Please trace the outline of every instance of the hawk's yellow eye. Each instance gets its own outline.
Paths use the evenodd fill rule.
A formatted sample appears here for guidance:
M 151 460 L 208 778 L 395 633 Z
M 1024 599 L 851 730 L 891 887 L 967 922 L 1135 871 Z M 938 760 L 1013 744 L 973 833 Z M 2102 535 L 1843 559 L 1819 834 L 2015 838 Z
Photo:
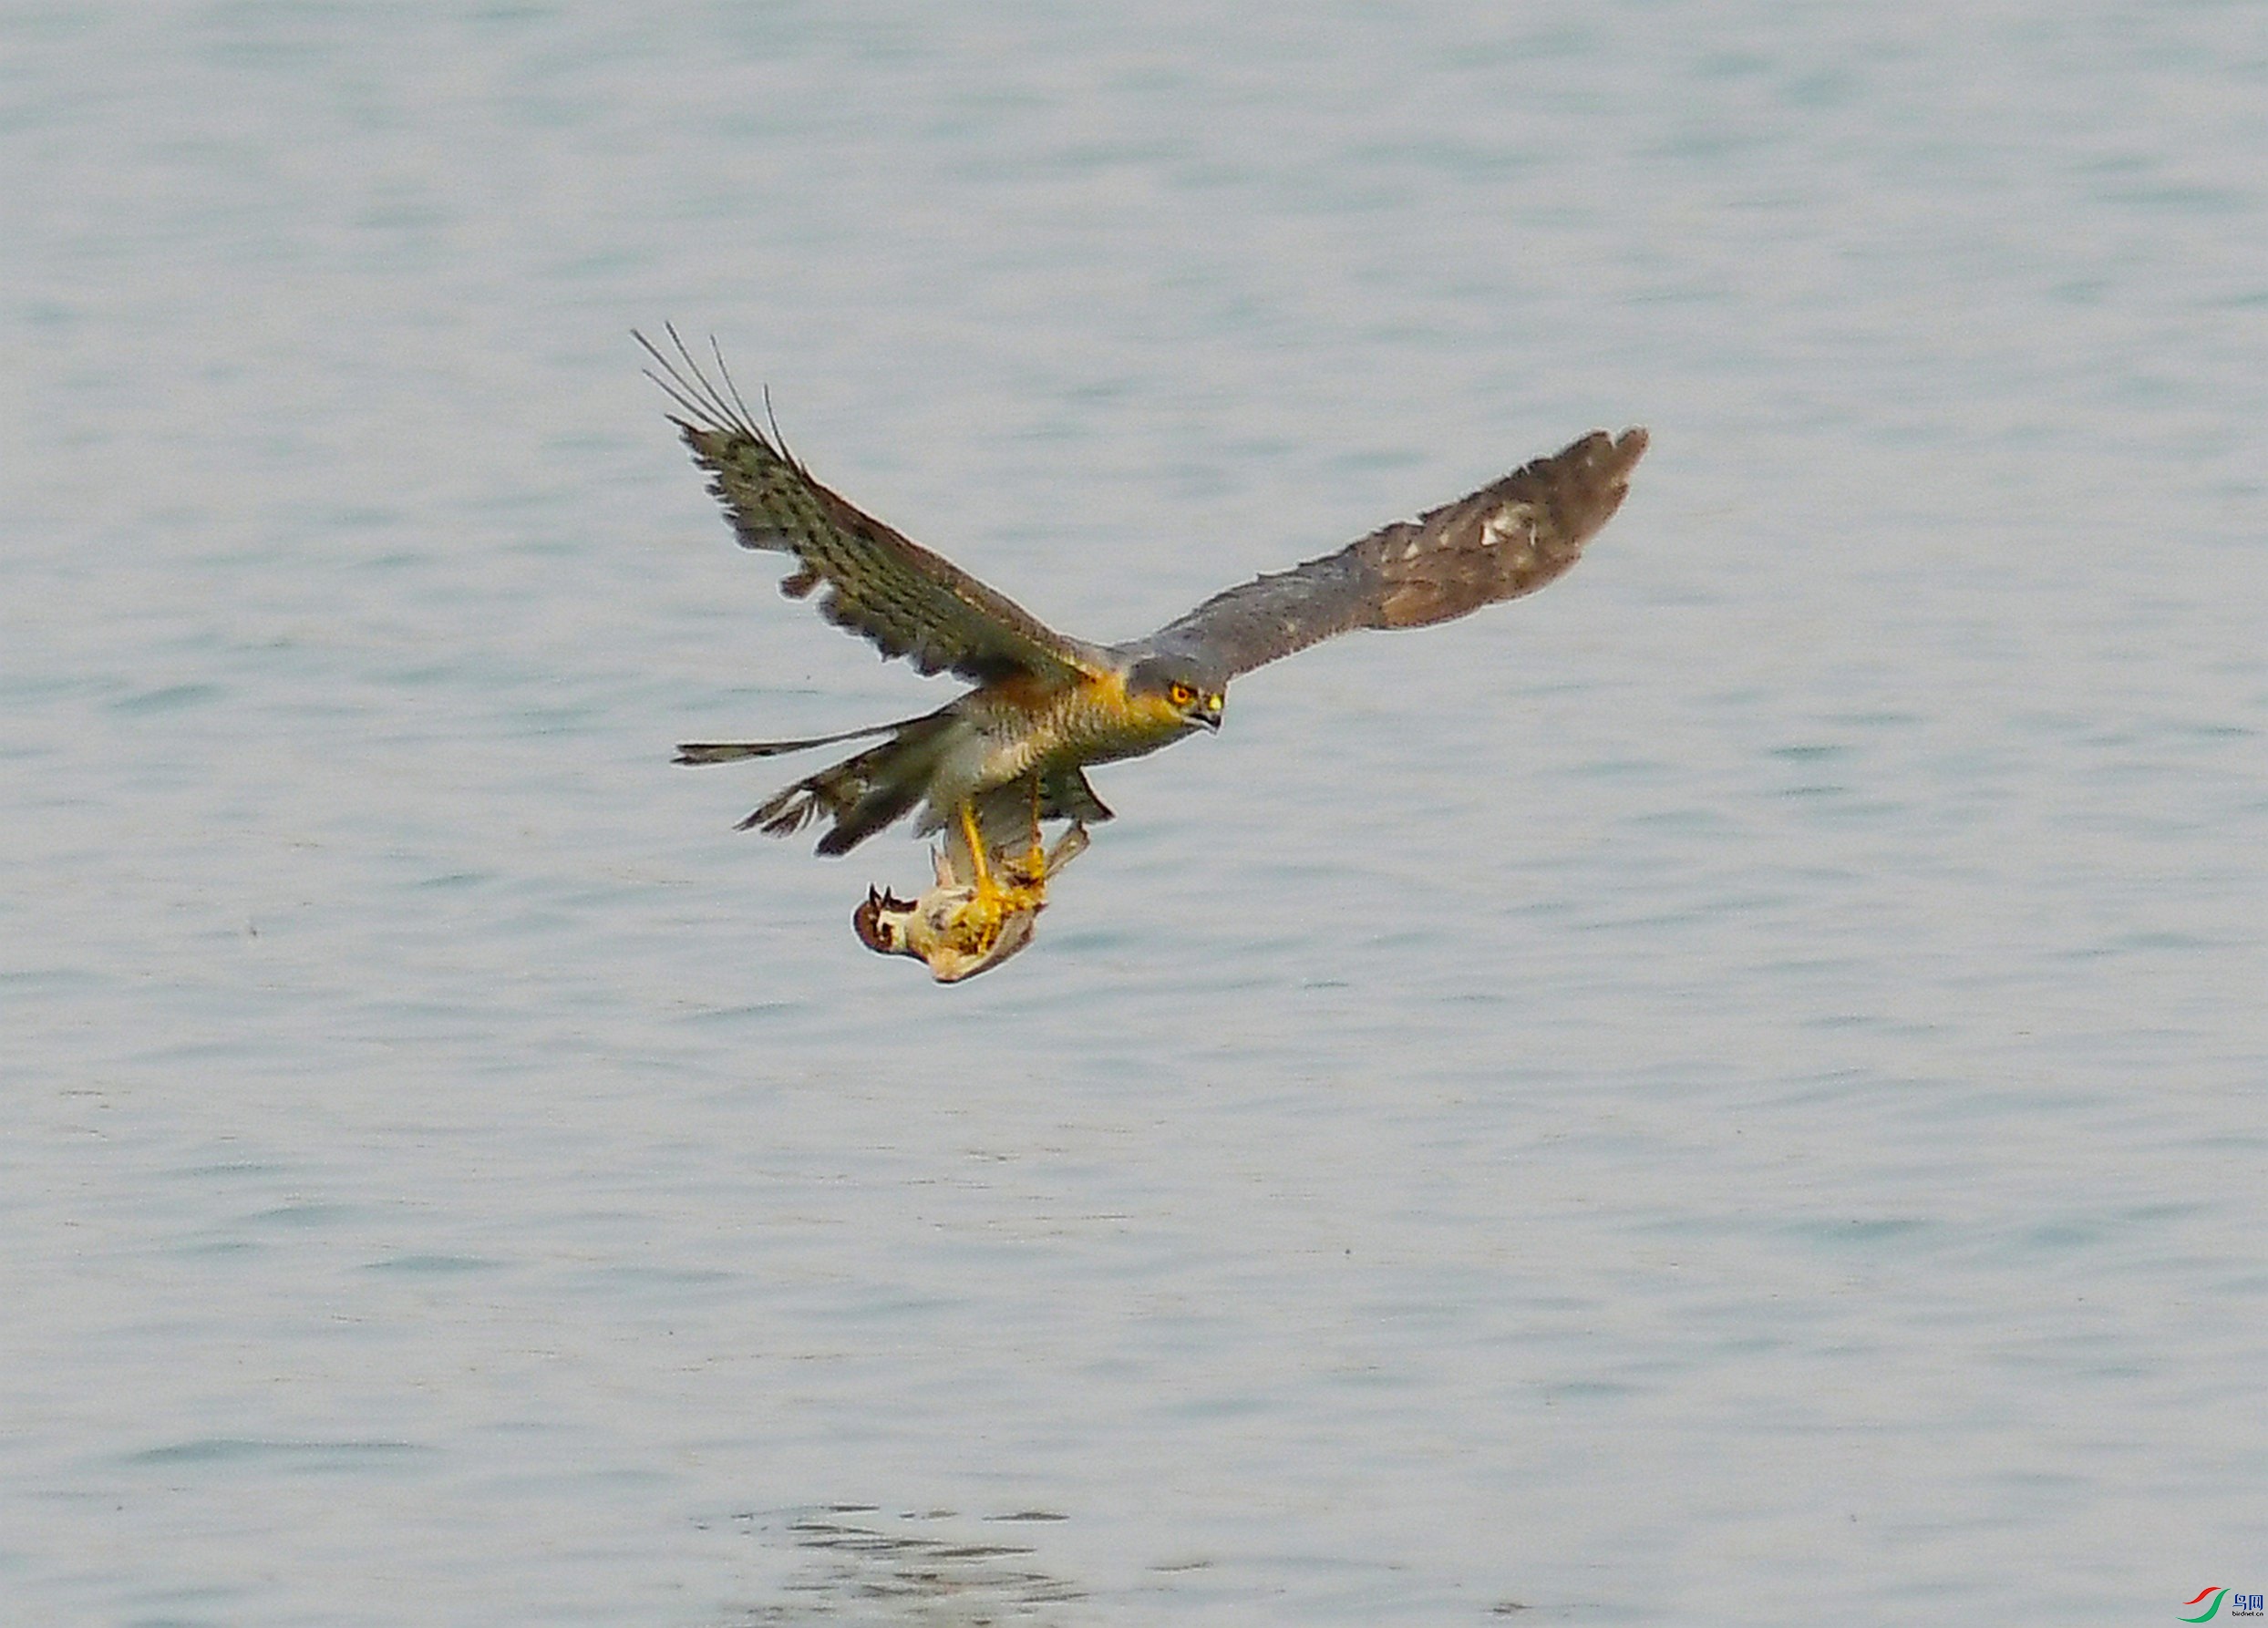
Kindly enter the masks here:
M 1169 688 L 1169 698 L 1173 706 L 1186 708 L 1196 699 L 1194 689 L 1184 684 L 1175 683 Z

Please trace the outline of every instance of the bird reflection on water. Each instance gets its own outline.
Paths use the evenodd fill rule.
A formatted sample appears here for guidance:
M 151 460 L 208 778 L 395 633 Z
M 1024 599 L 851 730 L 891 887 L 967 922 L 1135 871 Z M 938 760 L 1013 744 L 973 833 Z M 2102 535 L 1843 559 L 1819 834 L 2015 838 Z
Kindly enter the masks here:
M 807 1623 L 922 1623 L 940 1628 L 975 1628 L 1006 1622 L 1046 1625 L 1066 1620 L 1055 1608 L 1086 1598 L 1079 1587 L 1032 1566 L 1033 1547 L 1019 1542 L 968 1540 L 954 1510 L 919 1511 L 892 1516 L 870 1506 L 832 1506 L 737 1518 L 756 1532 L 782 1534 L 809 1558 L 784 1587 L 789 1597 L 732 1620 L 747 1628 Z M 1064 1520 L 1058 1513 L 1028 1510 L 984 1519 L 987 1526 L 1012 1528 Z

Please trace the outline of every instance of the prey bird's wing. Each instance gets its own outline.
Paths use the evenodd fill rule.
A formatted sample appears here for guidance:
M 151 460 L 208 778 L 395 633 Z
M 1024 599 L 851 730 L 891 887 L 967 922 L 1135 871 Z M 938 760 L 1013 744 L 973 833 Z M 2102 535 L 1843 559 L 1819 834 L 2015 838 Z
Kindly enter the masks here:
M 1337 551 L 1226 590 L 1138 644 L 1139 649 L 1189 657 L 1227 679 L 1331 637 L 1358 628 L 1414 628 L 1459 617 L 1485 604 L 1531 592 L 1568 571 L 1625 497 L 1631 469 L 1648 444 L 1645 431 L 1632 428 L 1615 438 L 1595 431 L 1554 455 L 1538 459 L 1491 485 L 1411 520 L 1391 524 Z
M 722 389 L 706 376 L 671 328 L 675 361 L 639 334 L 635 336 L 662 371 L 650 374 L 686 415 L 672 417 L 725 509 L 743 547 L 792 554 L 799 564 L 780 583 L 782 592 L 798 599 L 823 588 L 818 608 L 829 620 L 871 641 L 886 657 L 905 657 L 925 675 L 947 669 L 979 684 L 1020 674 L 1057 685 L 1102 673 L 1102 657 L 1093 647 L 1052 631 L 1015 603 L 820 485 L 777 440 L 758 428 L 718 364 Z

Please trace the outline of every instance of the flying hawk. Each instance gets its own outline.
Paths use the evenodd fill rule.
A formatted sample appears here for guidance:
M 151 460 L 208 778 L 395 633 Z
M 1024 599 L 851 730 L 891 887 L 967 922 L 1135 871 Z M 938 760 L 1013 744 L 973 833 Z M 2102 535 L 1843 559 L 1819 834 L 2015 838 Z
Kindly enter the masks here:
M 1105 645 L 1066 635 L 820 484 L 745 407 L 717 356 L 713 382 L 670 328 L 675 358 L 634 335 L 659 369 L 649 374 L 684 414 L 671 416 L 744 547 L 791 555 L 796 565 L 779 585 L 791 599 L 817 594 L 820 614 L 928 675 L 948 670 L 974 685 L 939 709 L 911 718 L 800 740 L 681 745 L 676 761 L 695 765 L 768 757 L 873 737 L 881 741 L 785 788 L 738 823 L 784 836 L 823 819 L 817 851 L 837 856 L 918 809 L 917 831 L 943 831 L 973 876 L 969 921 L 979 940 L 1014 914 L 1034 911 L 1046 874 L 1038 838 L 1042 820 L 1095 824 L 1113 818 L 1086 778 L 1087 766 L 1144 755 L 1195 732 L 1218 730 L 1232 678 L 1324 639 L 1356 629 L 1428 626 L 1538 589 L 1566 572 L 1623 500 L 1646 431 L 1593 432 L 1460 500 L 1378 530 L 1338 551 L 1226 590 L 1141 639 Z M 995 875 L 1018 830 L 1027 831 L 1030 859 L 1014 874 Z

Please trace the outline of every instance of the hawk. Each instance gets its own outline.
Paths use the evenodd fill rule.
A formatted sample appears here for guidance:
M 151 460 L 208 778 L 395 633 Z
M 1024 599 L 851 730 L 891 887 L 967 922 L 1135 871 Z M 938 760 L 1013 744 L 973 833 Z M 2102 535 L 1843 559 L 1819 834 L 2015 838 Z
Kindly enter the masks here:
M 775 756 L 877 737 L 879 742 L 783 788 L 738 823 L 783 837 L 822 819 L 817 852 L 838 856 L 917 810 L 918 832 L 943 832 L 971 871 L 974 918 L 989 930 L 1022 908 L 1027 920 L 1046 871 L 1038 839 L 1041 821 L 1102 822 L 1113 817 L 1086 778 L 1088 766 L 1142 756 L 1194 733 L 1218 731 L 1232 679 L 1324 639 L 1357 629 L 1426 627 L 1539 589 L 1565 572 L 1622 502 L 1647 432 L 1591 433 L 1456 501 L 1382 528 L 1336 551 L 1225 590 L 1143 638 L 1106 645 L 1067 635 L 820 484 L 745 407 L 716 352 L 717 381 L 705 373 L 671 327 L 675 360 L 641 335 L 634 335 L 660 371 L 647 370 L 683 414 L 670 415 L 743 547 L 793 558 L 780 592 L 798 600 L 816 593 L 820 614 L 927 675 L 948 671 L 974 685 L 942 707 L 918 716 L 800 740 L 682 744 L 675 760 L 690 766 Z M 1027 831 L 1030 857 L 1016 872 L 996 860 Z

